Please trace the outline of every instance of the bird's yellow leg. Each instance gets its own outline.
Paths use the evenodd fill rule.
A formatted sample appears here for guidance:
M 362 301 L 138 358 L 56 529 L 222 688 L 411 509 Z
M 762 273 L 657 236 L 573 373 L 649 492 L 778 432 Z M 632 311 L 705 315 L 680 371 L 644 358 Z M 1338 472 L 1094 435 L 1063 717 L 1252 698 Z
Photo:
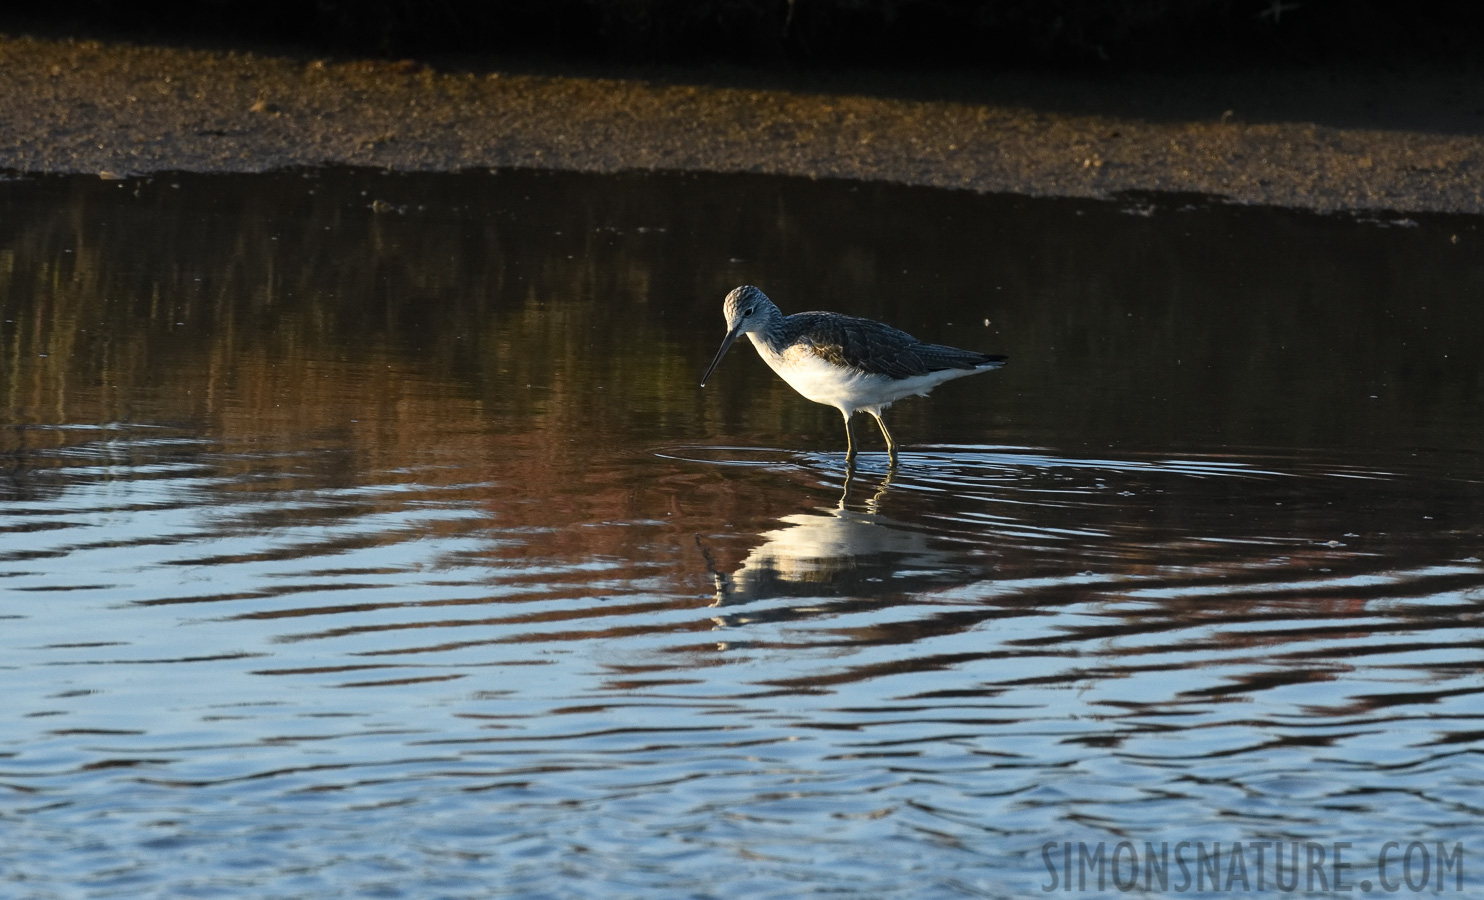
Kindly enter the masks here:
M 854 438 L 850 412 L 842 411 L 845 422 L 845 428 L 847 436 L 847 457 L 846 455 L 847 466 L 853 466 L 856 454 L 856 446 Z
M 884 422 L 883 418 L 879 413 L 870 412 L 877 422 L 887 443 L 890 466 L 895 467 L 898 465 L 898 456 L 897 445 Z

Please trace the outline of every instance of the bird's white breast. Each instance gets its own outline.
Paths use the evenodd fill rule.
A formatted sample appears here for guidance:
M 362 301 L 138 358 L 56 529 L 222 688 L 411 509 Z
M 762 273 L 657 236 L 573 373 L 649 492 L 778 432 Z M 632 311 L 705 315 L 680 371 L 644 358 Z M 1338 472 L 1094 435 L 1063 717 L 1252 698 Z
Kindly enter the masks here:
M 976 371 L 953 369 L 900 379 L 894 379 L 884 375 L 864 373 L 834 364 L 816 354 L 806 346 L 796 345 L 787 346 L 776 352 L 755 333 L 748 334 L 762 359 L 792 388 L 809 400 L 849 412 L 873 409 L 878 412 L 897 400 L 914 395 L 923 396 L 940 383 Z

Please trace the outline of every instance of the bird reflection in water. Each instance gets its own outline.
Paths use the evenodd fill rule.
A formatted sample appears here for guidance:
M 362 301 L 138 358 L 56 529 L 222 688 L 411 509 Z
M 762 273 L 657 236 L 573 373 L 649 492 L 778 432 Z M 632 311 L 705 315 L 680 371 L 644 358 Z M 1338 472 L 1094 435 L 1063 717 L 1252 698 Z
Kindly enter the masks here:
M 784 516 L 780 527 L 759 534 L 761 541 L 732 573 L 721 573 L 706 554 L 717 592 L 711 606 L 736 608 L 734 612 L 713 617 L 718 627 L 809 618 L 827 609 L 836 613 L 894 604 L 904 592 L 922 587 L 922 580 L 940 581 L 951 568 L 948 555 L 931 547 L 928 534 L 879 512 L 894 477 L 890 471 L 873 487 L 862 489 L 852 470 L 848 470 L 837 506 Z M 776 605 L 765 603 L 777 599 L 799 601 Z

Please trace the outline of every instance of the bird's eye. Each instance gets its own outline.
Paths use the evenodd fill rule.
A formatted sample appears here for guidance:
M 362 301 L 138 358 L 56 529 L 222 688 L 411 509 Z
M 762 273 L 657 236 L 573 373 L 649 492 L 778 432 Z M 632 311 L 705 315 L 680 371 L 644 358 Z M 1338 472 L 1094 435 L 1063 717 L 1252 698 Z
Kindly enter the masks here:
M 750 317 L 755 311 L 753 307 L 749 307 L 743 311 L 743 317 Z

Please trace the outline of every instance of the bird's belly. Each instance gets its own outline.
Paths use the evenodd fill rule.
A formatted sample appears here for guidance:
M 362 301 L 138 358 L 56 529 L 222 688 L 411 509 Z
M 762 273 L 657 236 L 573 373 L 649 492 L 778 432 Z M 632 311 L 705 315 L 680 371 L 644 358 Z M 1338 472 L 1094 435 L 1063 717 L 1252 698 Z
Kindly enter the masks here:
M 759 348 L 764 359 L 777 374 L 796 391 L 809 400 L 850 412 L 866 409 L 880 409 L 904 397 L 922 395 L 941 382 L 960 375 L 971 374 L 973 370 L 951 370 L 900 379 L 878 374 L 867 373 L 833 364 L 810 351 L 790 347 L 784 354 L 773 354 Z
M 835 366 L 821 359 L 815 357 L 785 365 L 777 365 L 773 367 L 780 377 L 800 394 L 811 401 L 844 409 L 855 410 L 863 406 L 880 404 L 883 391 L 890 389 L 890 379 L 883 376 L 863 373 Z

